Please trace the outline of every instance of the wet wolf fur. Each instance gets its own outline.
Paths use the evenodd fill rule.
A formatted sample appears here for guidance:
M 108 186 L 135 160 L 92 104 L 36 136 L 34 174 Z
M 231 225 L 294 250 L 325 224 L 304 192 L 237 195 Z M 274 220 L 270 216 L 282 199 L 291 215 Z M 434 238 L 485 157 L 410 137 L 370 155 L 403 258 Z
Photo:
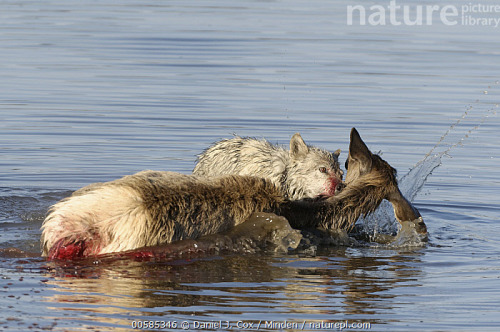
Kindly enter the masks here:
M 309 146 L 304 142 L 300 134 L 296 133 L 291 139 L 289 152 L 280 146 L 272 144 L 265 140 L 236 137 L 217 142 L 207 149 L 198 158 L 198 162 L 193 171 L 194 175 L 209 176 L 218 176 L 230 174 L 256 176 L 268 179 L 276 185 L 281 187 L 288 198 L 296 200 L 304 198 L 313 198 L 319 195 L 331 196 L 342 189 L 342 173 L 338 163 L 339 149 L 333 153 L 315 147 Z
M 41 240 L 43 255 L 52 258 L 71 258 L 129 250 L 147 246 L 159 245 L 189 238 L 195 239 L 201 236 L 225 231 L 247 220 L 253 212 L 270 212 L 286 217 L 291 226 L 298 229 L 316 227 L 326 229 L 340 229 L 351 230 L 359 216 L 373 212 L 384 198 L 393 204 L 397 221 L 415 221 L 419 232 L 426 233 L 426 228 L 418 212 L 402 195 L 397 185 L 395 171 L 389 164 L 370 152 L 353 127 L 347 164 L 346 188 L 336 196 L 320 199 L 309 199 L 294 201 L 287 199 L 281 189 L 266 179 L 254 177 L 231 175 L 213 178 L 206 178 L 170 172 L 145 171 L 110 182 L 92 185 L 77 191 L 71 196 L 54 205 L 44 222 Z

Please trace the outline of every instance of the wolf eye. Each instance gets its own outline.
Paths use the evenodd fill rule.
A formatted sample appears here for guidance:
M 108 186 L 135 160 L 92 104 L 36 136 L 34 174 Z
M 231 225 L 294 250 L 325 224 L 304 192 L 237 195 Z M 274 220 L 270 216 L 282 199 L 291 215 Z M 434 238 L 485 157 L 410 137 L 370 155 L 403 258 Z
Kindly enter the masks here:
M 326 175 L 327 171 L 326 167 L 320 167 L 319 170 L 321 173 L 325 173 Z

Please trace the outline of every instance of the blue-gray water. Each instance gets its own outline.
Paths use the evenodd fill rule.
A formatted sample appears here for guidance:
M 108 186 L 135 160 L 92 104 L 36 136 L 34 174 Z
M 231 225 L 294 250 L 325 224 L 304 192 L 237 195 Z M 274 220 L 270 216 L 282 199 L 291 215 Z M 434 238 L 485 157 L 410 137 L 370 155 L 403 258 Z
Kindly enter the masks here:
M 496 112 L 500 98 L 500 28 L 459 24 L 450 27 L 435 19 L 432 25 L 346 25 L 346 1 L 181 1 L 175 2 L 51 1 L 20 1 L 0 3 L 0 248 L 2 252 L 0 272 L 0 330 L 129 330 L 136 321 L 188 322 L 192 330 L 196 321 L 262 322 L 370 322 L 372 330 L 408 330 L 445 331 L 496 330 L 500 324 L 498 310 L 500 291 L 499 122 Z M 38 253 L 39 228 L 48 207 L 75 189 L 92 182 L 106 181 L 144 169 L 168 170 L 190 173 L 197 155 L 213 141 L 236 134 L 266 138 L 286 145 L 292 134 L 299 131 L 308 143 L 332 150 L 342 149 L 341 161 L 346 159 L 349 129 L 355 125 L 368 145 L 404 175 L 450 131 L 432 155 L 449 150 L 414 200 L 429 227 L 430 243 L 417 248 L 367 247 L 341 247 L 320 251 L 315 255 L 274 254 L 213 256 L 161 264 L 121 261 L 110 264 L 56 266 L 40 258 L 18 257 L 6 248 Z M 451 1 L 457 7 L 471 1 Z

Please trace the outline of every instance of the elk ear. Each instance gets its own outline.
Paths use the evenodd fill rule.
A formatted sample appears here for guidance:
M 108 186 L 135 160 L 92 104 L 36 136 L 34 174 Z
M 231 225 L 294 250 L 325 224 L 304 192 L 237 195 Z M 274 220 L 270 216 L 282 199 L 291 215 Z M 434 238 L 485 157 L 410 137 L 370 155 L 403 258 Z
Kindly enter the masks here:
M 349 154 L 349 158 L 354 161 L 358 162 L 361 169 L 365 171 L 370 171 L 372 164 L 372 154 L 366 145 L 361 138 L 358 132 L 355 128 L 352 128 L 350 136 Z
M 305 158 L 305 156 L 309 153 L 309 149 L 299 133 L 295 133 L 292 137 L 290 141 L 290 157 L 294 159 L 298 159 Z

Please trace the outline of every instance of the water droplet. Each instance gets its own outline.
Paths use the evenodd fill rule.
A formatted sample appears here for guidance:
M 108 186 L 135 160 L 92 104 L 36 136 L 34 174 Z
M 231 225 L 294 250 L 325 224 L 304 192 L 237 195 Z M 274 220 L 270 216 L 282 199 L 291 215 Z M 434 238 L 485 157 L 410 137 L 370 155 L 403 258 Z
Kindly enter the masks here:
M 488 94 L 488 92 L 489 91 L 485 90 L 484 89 L 483 94 Z

